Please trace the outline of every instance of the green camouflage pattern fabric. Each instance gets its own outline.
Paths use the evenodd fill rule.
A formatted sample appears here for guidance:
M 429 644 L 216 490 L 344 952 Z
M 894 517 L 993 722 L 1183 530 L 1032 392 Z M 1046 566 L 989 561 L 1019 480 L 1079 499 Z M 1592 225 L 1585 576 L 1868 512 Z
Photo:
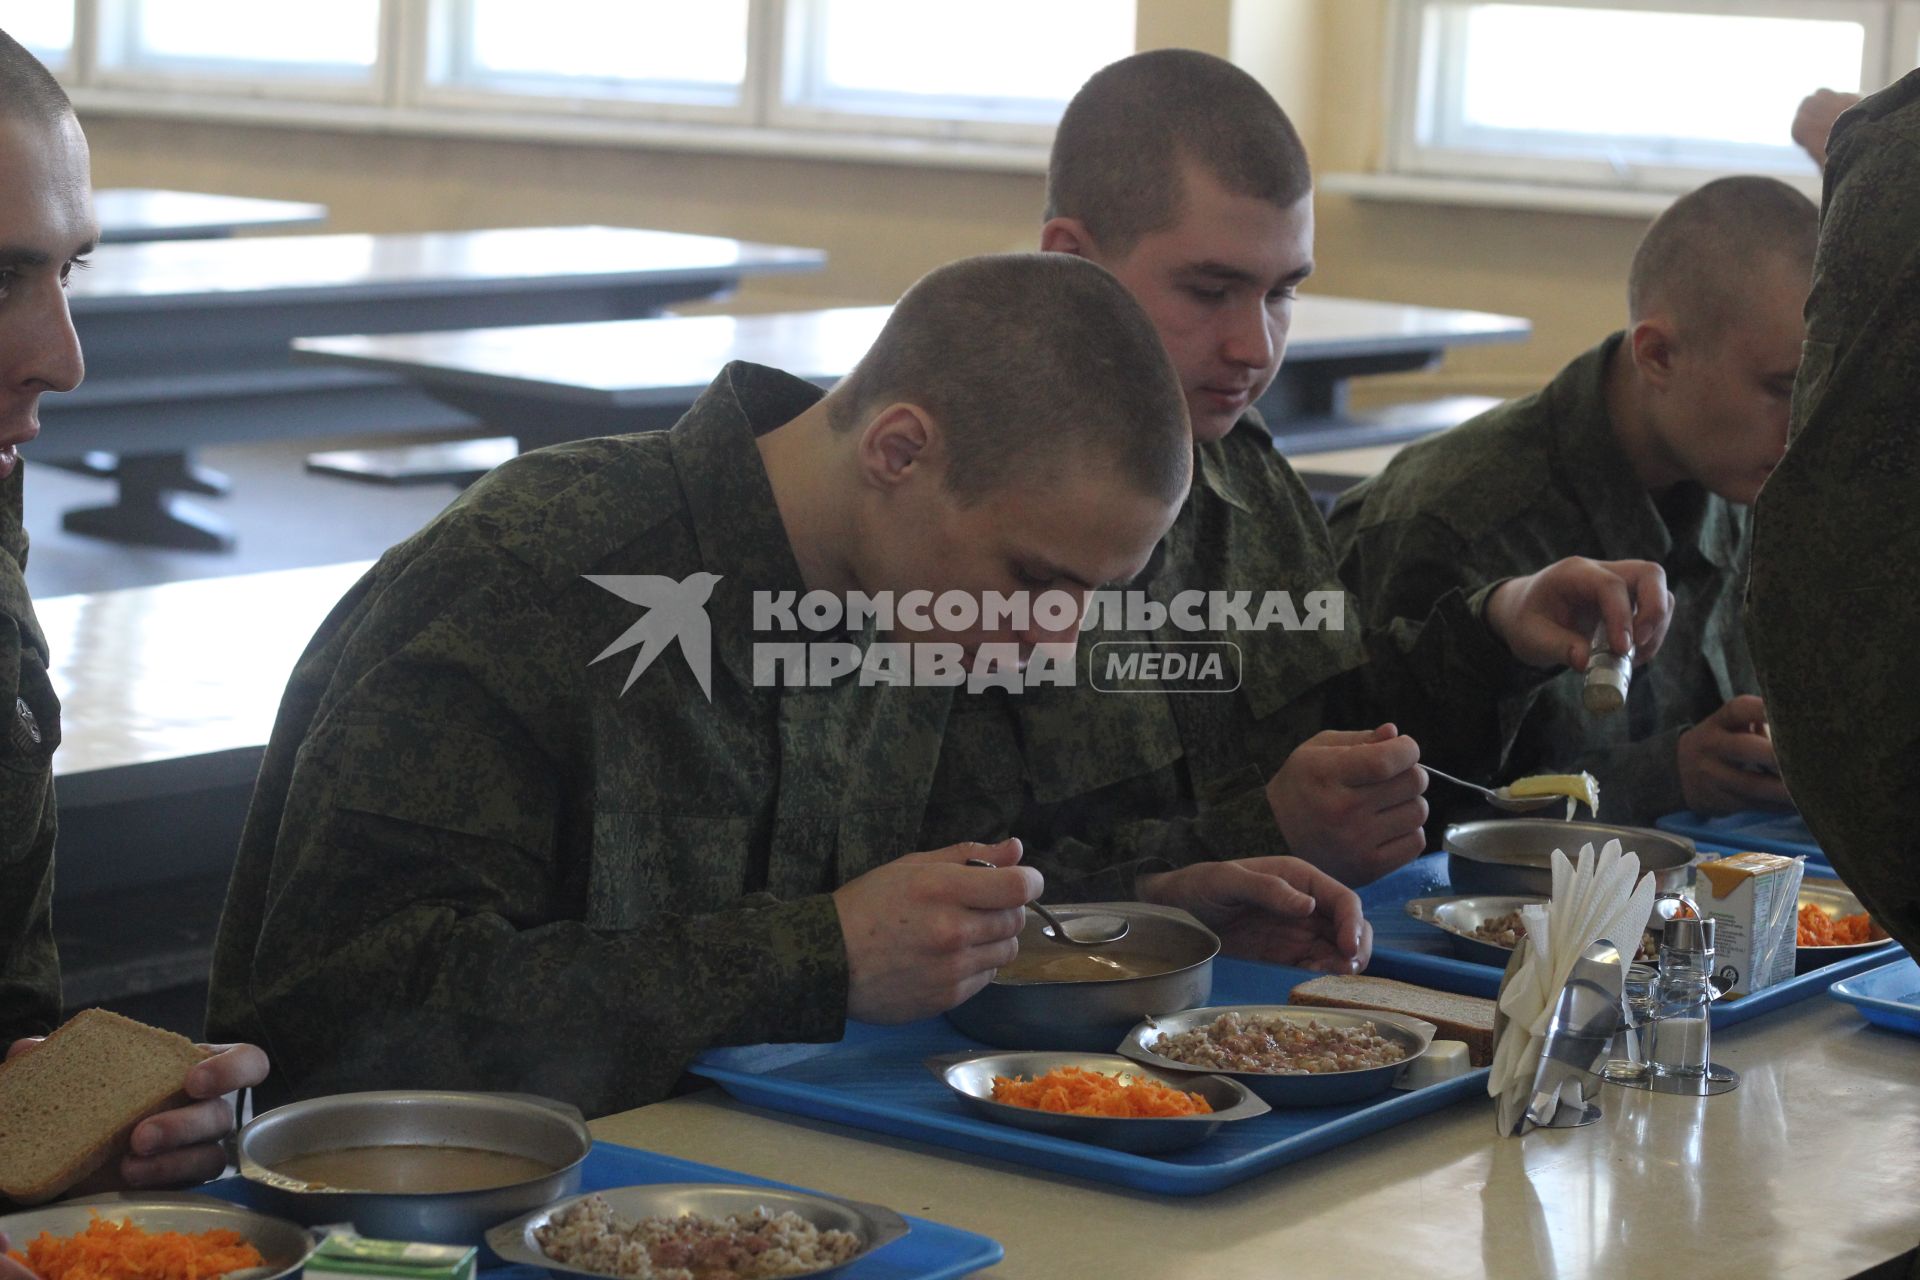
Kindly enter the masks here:
M 753 439 L 815 403 L 819 389 L 771 369 L 730 364 L 672 431 L 591 440 L 534 452 L 493 472 L 419 533 L 387 553 L 332 611 L 291 676 L 258 782 L 215 948 L 209 1020 L 212 1035 L 261 1043 L 276 1063 L 268 1098 L 395 1086 L 523 1090 L 569 1100 L 594 1115 L 663 1098 L 696 1052 L 719 1044 L 836 1039 L 843 1031 L 848 971 L 832 888 L 914 848 L 946 706 L 944 689 L 755 686 L 751 593 L 804 589 Z M 636 650 L 591 662 L 643 614 L 583 574 L 687 576 L 721 574 L 706 605 L 713 645 L 710 703 L 677 646 L 670 646 L 622 693 Z
M 1541 392 L 1494 408 L 1461 426 L 1403 449 L 1383 471 L 1342 496 L 1329 520 L 1344 577 L 1371 620 L 1422 612 L 1439 592 L 1533 572 L 1566 556 L 1654 561 L 1665 569 L 1675 600 L 1673 623 L 1660 654 L 1634 674 L 1624 710 L 1597 716 L 1584 709 L 1582 675 L 1565 670 L 1548 681 L 1503 731 L 1502 756 L 1491 778 L 1586 770 L 1597 778 L 1604 818 L 1641 825 L 1685 807 L 1677 764 L 1678 736 L 1735 696 L 1759 691 L 1742 628 L 1741 607 L 1750 543 L 1751 513 L 1687 482 L 1656 498 L 1647 491 L 1613 436 L 1603 392 L 1608 365 L 1624 336 L 1616 333 L 1572 362 Z M 1461 803 L 1450 816 L 1467 816 Z
M 1920 634 L 1920 521 L 1913 506 L 1920 489 L 1920 124 L 1920 73 L 1916 71 L 1841 117 L 1831 136 L 1823 218 L 1802 363 L 1794 390 L 1790 448 L 1757 501 L 1748 627 L 1785 779 L 1820 847 L 1878 921 L 1920 954 L 1920 830 L 1914 822 L 1913 796 L 1920 793 L 1920 689 L 1912 677 L 1916 634 Z
M 1405 622 L 1363 631 L 1350 608 L 1340 630 L 1186 632 L 1169 623 L 1150 633 L 1103 629 L 1082 634 L 1073 686 L 1039 685 L 1014 696 L 991 690 L 955 696 L 921 845 L 1019 835 L 1048 881 L 1047 900 L 1131 899 L 1139 876 L 1203 861 L 1288 853 L 1265 794 L 1264 786 L 1296 747 L 1323 728 L 1369 728 L 1390 718 L 1436 757 L 1463 758 L 1496 735 L 1498 706 L 1511 695 L 1511 657 L 1483 624 L 1484 597 L 1453 592 L 1418 626 Z M 1342 591 L 1323 520 L 1257 415 L 1248 414 L 1225 438 L 1197 447 L 1194 484 L 1178 517 L 1133 589 L 1165 604 L 1181 591 L 1286 591 L 1299 603 L 1313 590 Z M 1175 643 L 1225 639 L 1242 649 L 1242 685 L 1236 692 L 1179 692 L 1136 681 L 1126 693 L 1096 690 L 1089 676 L 1094 646 L 1103 641 Z
M 25 586 L 27 539 L 22 522 L 23 463 L 0 486 L 0 1052 L 16 1037 L 46 1033 L 57 1023 L 60 1010 L 60 980 L 51 922 L 54 848 L 57 822 L 51 759 L 60 737 L 59 705 L 48 678 L 49 653 Z

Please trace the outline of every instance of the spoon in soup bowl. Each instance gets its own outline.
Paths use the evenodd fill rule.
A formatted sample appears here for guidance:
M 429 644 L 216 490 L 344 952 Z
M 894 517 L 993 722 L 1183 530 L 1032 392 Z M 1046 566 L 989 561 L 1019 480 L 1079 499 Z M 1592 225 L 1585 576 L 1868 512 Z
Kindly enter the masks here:
M 1043 931 L 1050 937 L 1067 945 L 1086 948 L 1103 946 L 1124 938 L 1130 929 L 1129 922 L 1122 917 L 1103 914 L 1077 916 L 1064 923 L 1047 908 L 1036 902 L 1028 902 L 1027 907 L 1039 915 L 1048 927 Z M 982 859 L 966 859 L 966 865 L 998 870 L 996 864 Z

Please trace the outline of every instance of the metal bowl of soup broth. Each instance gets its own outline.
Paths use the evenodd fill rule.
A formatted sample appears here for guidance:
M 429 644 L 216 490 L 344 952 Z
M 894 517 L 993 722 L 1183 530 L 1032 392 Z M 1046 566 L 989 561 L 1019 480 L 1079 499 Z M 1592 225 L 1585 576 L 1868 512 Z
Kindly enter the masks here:
M 996 1048 L 1107 1053 L 1139 1021 L 1206 1004 L 1211 995 L 1212 963 L 1222 944 L 1217 936 L 1184 910 L 1135 902 L 1103 902 L 1052 907 L 1064 924 L 1081 915 L 1122 916 L 1130 926 L 1124 939 L 1091 949 L 1054 941 L 1037 915 L 1030 914 L 1019 938 L 1020 954 L 976 995 L 947 1013 L 948 1022 L 967 1036 Z
M 579 1111 L 565 1104 L 525 1095 L 393 1091 L 334 1095 L 296 1102 L 255 1117 L 239 1133 L 239 1171 L 253 1185 L 262 1208 L 308 1225 L 351 1222 L 364 1237 L 453 1244 L 479 1244 L 491 1226 L 579 1191 L 582 1165 L 592 1141 Z

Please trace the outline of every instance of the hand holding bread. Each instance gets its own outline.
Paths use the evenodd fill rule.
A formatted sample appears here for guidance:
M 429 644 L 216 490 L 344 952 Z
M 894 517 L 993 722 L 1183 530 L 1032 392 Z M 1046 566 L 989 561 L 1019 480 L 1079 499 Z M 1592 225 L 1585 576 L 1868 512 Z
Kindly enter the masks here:
M 188 1185 L 219 1176 L 227 1162 L 218 1141 L 233 1130 L 235 1120 L 226 1095 L 265 1079 L 267 1057 L 255 1046 L 197 1046 L 183 1038 L 98 1009 L 82 1012 L 46 1039 L 15 1042 L 0 1069 L 0 1196 L 33 1204 L 76 1190 Z

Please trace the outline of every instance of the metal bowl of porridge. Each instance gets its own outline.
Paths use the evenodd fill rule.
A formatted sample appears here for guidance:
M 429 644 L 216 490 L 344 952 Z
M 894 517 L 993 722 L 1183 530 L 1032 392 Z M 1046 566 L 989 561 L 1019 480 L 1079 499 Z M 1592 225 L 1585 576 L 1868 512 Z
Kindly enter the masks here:
M 1141 1018 L 1174 1013 L 1206 1002 L 1211 993 L 1213 961 L 1221 946 L 1219 938 L 1185 910 L 1136 902 L 1106 902 L 1052 907 L 1065 923 L 1082 914 L 1119 915 L 1129 921 L 1128 935 L 1113 944 L 1089 949 L 1058 942 L 1047 935 L 1039 918 L 1030 914 L 1019 938 L 1020 954 L 981 991 L 946 1014 L 948 1021 L 966 1036 L 996 1048 L 1106 1053 Z
M 1438 1031 L 1431 1023 L 1403 1014 L 1288 1005 L 1241 1005 L 1193 1009 L 1175 1015 L 1144 1020 L 1127 1034 L 1117 1050 L 1123 1056 L 1162 1071 L 1205 1072 L 1238 1082 L 1272 1106 L 1292 1108 L 1334 1105 L 1368 1099 L 1390 1090 L 1406 1066 L 1426 1053 Z M 1278 1044 L 1247 1051 L 1231 1048 L 1260 1036 L 1248 1034 L 1263 1026 L 1276 1028 Z M 1202 1056 L 1181 1052 L 1182 1045 L 1199 1046 Z M 1265 1064 L 1261 1069 L 1249 1069 L 1255 1061 Z
M 820 1277 L 850 1266 L 910 1232 L 909 1224 L 897 1213 L 882 1206 L 775 1187 L 717 1183 L 665 1183 L 616 1188 L 568 1198 L 488 1230 L 485 1243 L 507 1263 L 542 1268 L 555 1275 L 579 1275 L 626 1280 L 649 1273 L 634 1260 L 651 1252 L 645 1242 L 674 1234 L 671 1227 L 716 1227 L 729 1218 L 756 1223 L 752 1253 L 767 1265 L 724 1272 L 729 1275 L 799 1277 Z M 707 1274 L 710 1268 L 695 1267 L 696 1274 Z M 672 1260 L 652 1264 L 672 1267 Z

